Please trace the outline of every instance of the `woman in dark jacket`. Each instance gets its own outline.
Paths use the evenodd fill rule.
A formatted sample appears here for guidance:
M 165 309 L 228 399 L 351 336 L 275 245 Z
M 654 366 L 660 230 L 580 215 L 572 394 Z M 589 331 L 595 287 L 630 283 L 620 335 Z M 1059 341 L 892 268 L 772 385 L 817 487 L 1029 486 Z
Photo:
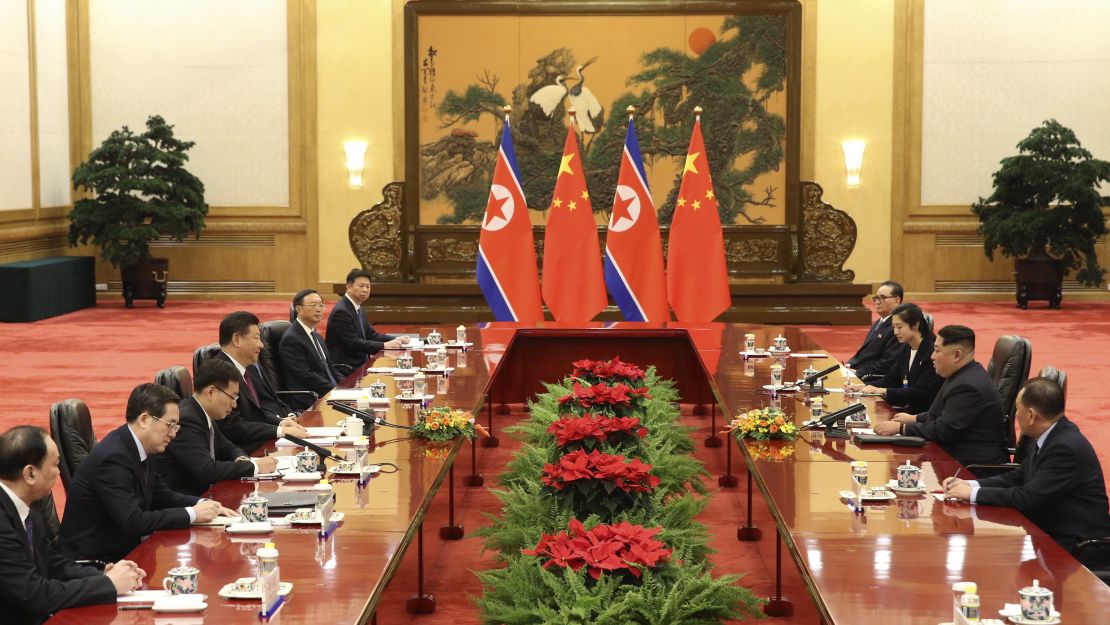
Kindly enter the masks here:
M 901 347 L 887 374 L 873 385 L 850 385 L 847 390 L 879 394 L 890 404 L 912 414 L 928 411 L 944 380 L 935 371 L 931 357 L 934 350 L 935 337 L 920 308 L 914 304 L 901 304 L 892 313 L 893 332 Z

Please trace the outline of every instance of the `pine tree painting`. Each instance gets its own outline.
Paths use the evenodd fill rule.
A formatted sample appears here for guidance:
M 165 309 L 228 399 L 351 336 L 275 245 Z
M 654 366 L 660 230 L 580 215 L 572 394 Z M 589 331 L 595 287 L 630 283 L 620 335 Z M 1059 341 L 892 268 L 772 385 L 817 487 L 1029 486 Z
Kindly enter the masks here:
M 626 106 L 636 106 L 636 123 L 646 167 L 668 161 L 679 163 L 685 156 L 694 120 L 693 108 L 700 105 L 708 155 L 723 224 L 759 224 L 765 218 L 752 214 L 753 208 L 782 206 L 782 189 L 772 186 L 755 187 L 759 176 L 782 169 L 785 163 L 786 119 L 767 104 L 771 98 L 782 97 L 787 85 L 787 21 L 783 16 L 747 15 L 724 17 L 717 32 L 701 27 L 689 32 L 688 49 L 659 46 L 641 55 L 639 67 L 631 67 L 623 91 L 610 101 L 599 101 L 590 87 L 597 81 L 589 76 L 606 62 L 604 51 L 580 59 L 570 47 L 559 47 L 534 61 L 523 82 L 509 87 L 496 73 L 480 67 L 473 72 L 474 82 L 462 90 L 448 90 L 432 109 L 440 134 L 420 145 L 420 192 L 422 200 L 446 198 L 451 210 L 436 219 L 441 224 L 477 224 L 484 212 L 503 119 L 502 107 L 511 104 L 513 136 L 525 194 L 532 210 L 549 206 L 565 134 L 567 110 L 574 104 L 587 182 L 602 224 L 607 220 L 617 176 L 625 132 Z M 677 167 L 670 187 L 652 189 L 662 225 L 670 223 L 682 171 Z

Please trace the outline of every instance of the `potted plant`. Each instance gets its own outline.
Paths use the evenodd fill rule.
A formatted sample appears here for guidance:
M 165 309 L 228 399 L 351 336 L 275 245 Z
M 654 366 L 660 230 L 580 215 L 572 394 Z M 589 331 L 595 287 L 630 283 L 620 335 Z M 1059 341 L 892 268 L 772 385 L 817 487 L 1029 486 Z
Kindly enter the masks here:
M 75 189 L 84 189 L 87 196 L 76 201 L 70 215 L 69 242 L 72 247 L 90 241 L 100 248 L 100 258 L 121 269 L 124 297 L 127 307 L 133 307 L 133 299 L 156 299 L 159 307 L 165 306 L 168 259 L 151 258 L 149 242 L 167 235 L 180 243 L 189 234 L 199 238 L 208 211 L 202 182 L 184 168 L 188 150 L 196 144 L 175 139 L 172 126 L 159 116 L 151 116 L 146 123 L 146 132 L 136 134 L 126 126 L 115 131 L 76 168 L 73 179 Z
M 980 221 L 978 232 L 983 236 L 986 256 L 991 260 L 996 247 L 1006 256 L 1015 258 L 1016 297 L 1019 306 L 1025 310 L 1030 299 L 1048 299 L 1052 308 L 1059 308 L 1062 297 L 1062 280 L 1067 271 L 1077 269 L 1076 279 L 1085 286 L 1100 285 L 1106 270 L 1098 263 L 1095 245 L 1098 237 L 1109 232 L 1101 208 L 1110 202 L 1099 194 L 1099 184 L 1110 180 L 1110 163 L 1093 158 L 1090 152 L 1082 148 L 1073 131 L 1053 119 L 1044 122 L 1016 145 L 1020 154 L 1002 159 L 1000 169 L 993 175 L 994 192 L 971 206 Z

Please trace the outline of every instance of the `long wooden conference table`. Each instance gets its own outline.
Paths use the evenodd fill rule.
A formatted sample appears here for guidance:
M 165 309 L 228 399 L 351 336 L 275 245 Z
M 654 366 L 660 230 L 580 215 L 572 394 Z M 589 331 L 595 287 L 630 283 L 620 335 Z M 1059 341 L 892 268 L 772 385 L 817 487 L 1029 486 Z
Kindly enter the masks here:
M 468 328 L 472 348 L 449 351 L 450 375 L 428 377 L 434 405 L 470 410 L 493 426 L 504 427 L 494 415 L 542 390 L 542 381 L 563 378 L 574 359 L 620 357 L 624 360 L 657 367 L 661 376 L 675 380 L 683 402 L 697 405 L 707 422 L 704 453 L 725 453 L 729 468 L 721 478 L 722 488 L 736 487 L 733 453 L 746 464 L 749 499 L 756 490 L 765 498 L 774 519 L 780 557 L 785 546 L 826 624 L 878 622 L 933 624 L 951 619 L 950 586 L 955 581 L 978 581 L 984 616 L 1017 599 L 1017 590 L 1037 579 L 1054 592 L 1065 623 L 1110 623 L 1110 590 L 1017 511 L 939 502 L 930 495 L 898 499 L 889 505 L 867 505 L 863 514 L 855 513 L 837 494 L 849 485 L 849 461 L 868 460 L 872 481 L 894 477 L 895 467 L 908 460 L 922 468 L 930 491 L 961 466 L 933 443 L 921 448 L 858 445 L 812 432 L 791 443 L 734 443 L 715 436 L 731 414 L 770 403 L 762 385 L 769 383 L 770 358 L 741 360 L 739 352 L 745 332 L 755 332 L 760 346 L 782 332 L 795 353 L 824 352 L 796 328 L 727 324 L 673 325 L 649 329 L 640 324 L 592 324 L 588 326 L 525 328 L 507 323 Z M 372 623 L 383 593 L 408 550 L 415 549 L 420 568 L 409 609 L 418 612 L 434 611 L 434 600 L 423 588 L 424 540 L 458 539 L 463 529 L 453 523 L 455 490 L 484 484 L 479 470 L 484 445 L 497 446 L 497 433 L 479 443 L 434 444 L 409 438 L 403 430 L 381 428 L 373 439 L 370 463 L 396 465 L 396 473 L 380 473 L 362 487 L 352 479 L 332 479 L 343 521 L 335 533 L 321 541 L 316 529 L 278 528 L 269 536 L 230 535 L 215 526 L 156 532 L 128 556 L 148 572 L 148 587 L 156 588 L 169 569 L 184 561 L 200 569 L 200 591 L 208 596 L 208 609 L 188 623 L 257 623 L 258 604 L 220 598 L 216 592 L 226 583 L 256 574 L 255 552 L 267 540 L 277 543 L 282 579 L 295 584 L 291 596 L 271 622 Z M 120 624 L 162 622 L 162 616 L 105 605 L 61 611 L 49 623 Z M 279 482 L 220 482 L 208 495 L 233 508 L 250 492 L 306 488 Z M 379 357 L 345 379 L 343 386 L 366 385 L 380 379 L 391 396 L 398 394 L 392 376 L 367 372 L 368 367 L 390 366 L 396 353 Z M 808 365 L 820 369 L 836 361 L 825 355 L 818 358 L 785 358 L 784 380 L 797 379 Z M 345 416 L 323 401 L 301 418 L 307 426 L 334 425 Z M 435 497 L 448 497 L 448 523 L 441 528 L 423 528 L 425 515 Z M 739 539 L 760 539 L 763 533 L 753 525 L 750 505 L 736 511 Z M 799 423 L 809 417 L 804 397 L 779 394 L 780 405 Z M 386 414 L 391 423 L 412 424 L 415 408 L 394 401 Z M 888 419 L 893 413 L 881 402 L 863 398 L 873 422 Z M 791 605 L 777 590 L 768 611 L 787 614 Z M 829 412 L 845 405 L 843 393 L 823 396 Z M 400 331 L 426 335 L 432 327 L 409 327 Z M 834 373 L 827 385 L 842 386 L 843 377 Z M 296 453 L 297 448 L 271 448 L 274 453 Z M 440 328 L 445 338 L 454 336 L 453 328 Z M 501 467 L 485 467 L 496 476 Z

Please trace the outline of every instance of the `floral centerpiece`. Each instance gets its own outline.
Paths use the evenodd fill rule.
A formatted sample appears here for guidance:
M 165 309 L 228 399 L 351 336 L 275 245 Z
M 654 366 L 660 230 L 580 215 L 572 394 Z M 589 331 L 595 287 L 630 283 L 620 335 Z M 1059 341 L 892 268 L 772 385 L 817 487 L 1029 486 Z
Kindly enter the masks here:
M 547 428 L 547 432 L 553 435 L 559 448 L 564 451 L 571 451 L 579 449 L 592 450 L 604 443 L 627 449 L 638 446 L 649 430 L 641 425 L 639 417 L 616 417 L 604 415 L 595 415 L 587 413 L 581 416 L 565 416 L 558 419 Z
M 730 422 L 728 431 L 739 438 L 759 441 L 774 440 L 794 440 L 798 434 L 798 428 L 792 421 L 788 420 L 780 409 L 766 408 L 756 409 L 740 414 Z
M 571 393 L 558 399 L 562 413 L 583 414 L 587 412 L 614 414 L 620 416 L 626 416 L 643 407 L 644 402 L 651 398 L 647 387 L 633 388 L 623 383 L 618 383 L 611 386 L 604 383 L 585 385 L 575 381 Z
M 418 421 L 412 426 L 411 431 L 415 436 L 435 441 L 449 441 L 461 436 L 471 439 L 475 438 L 478 432 L 488 437 L 488 432 L 479 424 L 475 422 L 474 418 L 470 412 L 443 407 L 435 407 L 421 412 Z
M 581 518 L 594 514 L 606 519 L 624 510 L 650 506 L 650 492 L 660 484 L 660 478 L 651 474 L 652 466 L 635 458 L 629 459 L 622 455 L 606 454 L 596 450 L 587 453 L 581 449 L 564 454 L 557 462 L 544 464 L 541 480 L 549 491 L 556 494 Z
M 545 532 L 534 549 L 524 549 L 521 553 L 544 559 L 543 568 L 569 568 L 576 572 L 585 567 L 589 576 L 598 581 L 603 573 L 618 574 L 640 579 L 643 569 L 653 569 L 667 562 L 672 552 L 664 543 L 654 538 L 663 528 L 649 528 L 624 522 L 613 525 L 600 525 L 588 530 L 576 518 L 569 521 L 569 530 L 550 535 Z
M 645 379 L 645 373 L 643 369 L 634 364 L 622 362 L 618 356 L 610 361 L 592 360 L 584 359 L 572 363 L 573 369 L 572 376 L 590 384 L 595 384 L 603 382 L 612 383 L 623 383 L 630 386 L 634 385 L 641 386 Z

